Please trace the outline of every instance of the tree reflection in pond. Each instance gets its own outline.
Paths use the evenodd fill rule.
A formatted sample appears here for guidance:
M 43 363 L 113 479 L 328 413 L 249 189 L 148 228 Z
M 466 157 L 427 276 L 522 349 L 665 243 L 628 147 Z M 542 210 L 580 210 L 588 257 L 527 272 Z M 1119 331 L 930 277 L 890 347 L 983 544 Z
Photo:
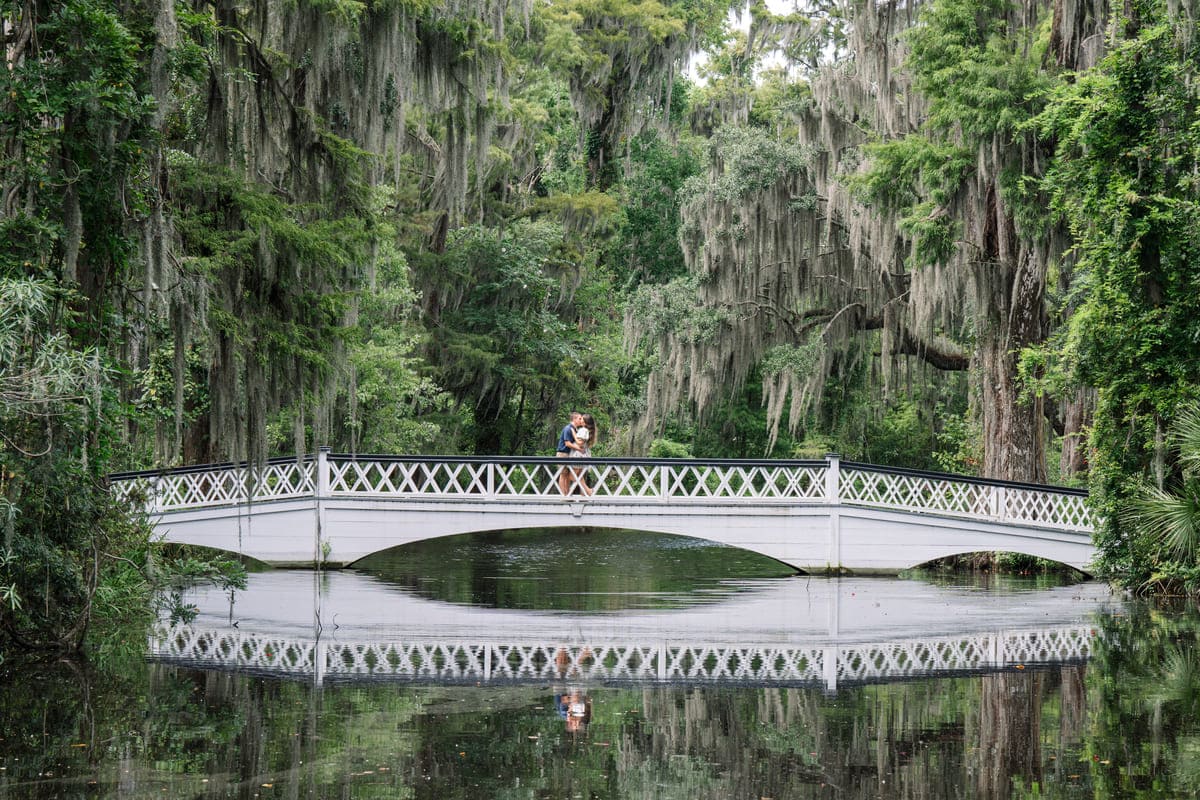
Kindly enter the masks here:
M 847 687 L 833 697 L 814 689 L 719 686 L 419 686 L 390 683 L 335 684 L 318 691 L 309 684 L 119 660 L 85 668 L 59 662 L 34 666 L 5 665 L 0 694 L 0 797 L 414 798 L 542 797 L 647 798 L 845 798 L 1172 797 L 1192 795 L 1200 788 L 1200 668 L 1195 649 L 1200 617 L 1193 611 L 1161 611 L 1137 606 L 1131 615 L 1103 619 L 1097 655 L 1090 664 Z M 556 703 L 568 696 L 587 704 L 588 724 L 571 729 Z
M 0 797 L 5 798 L 200 796 L 207 798 L 664 798 L 1009 798 L 1013 796 L 1181 796 L 1200 788 L 1200 670 L 1194 652 L 1199 617 L 1193 612 L 1164 614 L 1141 606 L 1131 615 L 1105 619 L 1097 657 L 1089 664 L 842 688 L 835 697 L 807 688 L 712 686 L 414 686 L 375 682 L 314 688 L 308 684 L 126 661 L 113 668 L 78 668 L 64 662 L 29 668 L 8 664 L 0 690 Z M 571 729 L 555 702 L 587 702 L 588 724 Z

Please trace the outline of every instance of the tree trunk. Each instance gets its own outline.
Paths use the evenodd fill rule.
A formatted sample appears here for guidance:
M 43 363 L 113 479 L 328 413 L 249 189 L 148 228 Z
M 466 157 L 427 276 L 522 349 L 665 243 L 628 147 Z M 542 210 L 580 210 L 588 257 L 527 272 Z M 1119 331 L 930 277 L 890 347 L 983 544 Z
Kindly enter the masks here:
M 1047 478 L 1045 445 L 1043 399 L 1024 396 L 1017 378 L 1015 348 L 1021 346 L 1007 337 L 997 336 L 980 342 L 979 351 L 984 458 L 983 473 L 985 477 L 1014 481 L 1045 482 Z
M 1064 404 L 1062 449 L 1060 465 L 1061 477 L 1066 478 L 1084 473 L 1087 468 L 1087 429 L 1091 424 L 1094 401 L 1094 390 L 1082 388 Z
M 1046 333 L 1045 298 L 1045 254 L 1032 249 L 1018 237 L 1013 219 L 1006 209 L 996 181 L 987 186 L 980 241 L 983 257 L 977 267 L 977 300 L 980 312 L 979 351 L 984 457 L 983 476 L 1013 481 L 1046 482 L 1044 398 L 1035 397 L 1021 386 L 1017 368 L 1022 348 L 1043 342 Z M 1000 154 L 994 145 L 993 160 L 999 164 Z

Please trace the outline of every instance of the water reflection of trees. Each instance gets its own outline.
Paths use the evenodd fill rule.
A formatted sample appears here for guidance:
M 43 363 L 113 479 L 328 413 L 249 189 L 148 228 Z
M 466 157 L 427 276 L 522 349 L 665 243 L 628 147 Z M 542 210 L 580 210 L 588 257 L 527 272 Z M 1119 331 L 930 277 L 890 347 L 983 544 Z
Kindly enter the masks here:
M 1059 720 L 1081 720 L 1081 666 L 1058 671 L 1019 671 L 979 677 L 864 687 L 831 699 L 811 690 L 763 689 L 754 693 L 752 709 L 744 695 L 734 692 L 682 692 L 670 689 L 644 690 L 645 724 L 625 732 L 622 751 L 632 797 L 654 785 L 687 778 L 689 792 L 699 798 L 758 796 L 803 798 L 836 795 L 848 798 L 1010 797 L 1013 785 L 1041 783 L 1044 764 L 1041 742 L 1054 732 L 1046 729 L 1047 698 L 1056 697 L 1067 711 Z M 1053 751 L 1079 737 L 1077 723 L 1060 724 Z M 707 782 L 695 782 L 697 773 L 709 775 Z M 650 765 L 666 774 L 645 774 Z
M 385 684 L 328 687 L 125 661 L 81 667 L 62 664 L 25 669 L 9 663 L 0 685 L 0 797 L 53 797 L 67 785 L 97 781 L 98 796 L 295 797 L 474 797 L 721 798 L 733 797 L 846 798 L 1175 797 L 1200 790 L 1200 659 L 1195 648 L 1200 615 L 1142 610 L 1104 623 L 1095 660 L 1084 667 L 1011 669 L 1002 673 L 843 688 L 836 697 L 811 689 L 653 686 L 637 688 L 588 687 L 591 715 L 585 730 L 569 732 L 554 708 L 556 686 L 426 687 Z

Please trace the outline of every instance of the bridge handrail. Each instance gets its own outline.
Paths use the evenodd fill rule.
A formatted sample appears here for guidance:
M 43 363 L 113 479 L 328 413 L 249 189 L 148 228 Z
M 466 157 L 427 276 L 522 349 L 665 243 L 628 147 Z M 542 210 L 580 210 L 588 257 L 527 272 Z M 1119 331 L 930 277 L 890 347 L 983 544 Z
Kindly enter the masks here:
M 231 469 L 245 469 L 253 467 L 280 465 L 292 463 L 305 463 L 317 460 L 318 455 L 305 453 L 298 456 L 279 456 L 271 457 L 260 463 L 252 461 L 224 462 L 216 462 L 183 466 L 118 472 L 108 474 L 109 481 L 114 482 L 142 478 L 149 478 L 208 472 Z
M 334 460 L 353 460 L 363 462 L 508 464 L 541 464 L 561 466 L 563 462 L 555 456 L 535 456 L 419 455 L 357 454 L 328 452 L 327 457 Z M 645 466 L 683 464 L 714 466 L 772 467 L 779 466 L 822 467 L 828 462 L 824 459 L 701 459 L 593 456 L 588 459 L 588 464 L 624 464 Z M 109 473 L 108 478 L 113 481 L 194 473 L 255 466 L 255 462 L 217 462 L 184 466 Z M 313 461 L 318 459 L 318 454 L 302 454 L 299 459 L 295 456 L 271 457 L 262 463 L 273 465 Z
M 954 473 L 877 465 L 861 462 L 841 460 L 840 465 L 843 470 L 851 469 L 855 470 L 921 478 L 938 479 L 989 486 L 1033 490 L 1088 498 L 1088 490 L 1074 487 L 997 479 Z
M 324 450 L 312 457 L 271 459 L 263 465 L 237 464 L 208 469 L 199 466 L 177 470 L 112 475 L 116 492 L 130 497 L 141 488 L 155 511 L 310 497 L 473 499 L 506 497 L 561 499 L 560 479 L 566 466 L 586 474 L 596 497 L 664 501 L 799 503 L 880 507 L 915 512 L 977 517 L 1083 531 L 1094 527 L 1083 490 L 840 461 L 833 453 L 824 460 L 674 459 L 599 457 L 584 460 L 537 456 L 395 456 L 333 454 Z
M 1035 490 L 1058 494 L 1088 497 L 1088 491 L 1081 488 L 989 478 L 956 473 L 879 465 L 840 459 L 841 468 L 886 474 L 939 479 L 982 485 Z M 670 466 L 674 465 L 752 467 L 822 467 L 829 463 L 829 459 L 748 459 L 726 458 L 663 458 L 596 456 L 588 459 L 588 465 Z M 561 460 L 551 456 L 490 456 L 354 454 L 328 452 L 328 458 L 336 460 L 354 460 L 363 462 L 509 464 L 539 464 L 562 466 Z M 109 473 L 108 479 L 113 482 L 135 479 L 199 473 L 255 466 L 255 462 L 241 461 L 237 462 L 220 462 Z M 266 459 L 264 465 L 283 465 L 291 463 L 306 463 L 318 460 L 318 454 L 306 453 L 298 456 L 277 456 Z

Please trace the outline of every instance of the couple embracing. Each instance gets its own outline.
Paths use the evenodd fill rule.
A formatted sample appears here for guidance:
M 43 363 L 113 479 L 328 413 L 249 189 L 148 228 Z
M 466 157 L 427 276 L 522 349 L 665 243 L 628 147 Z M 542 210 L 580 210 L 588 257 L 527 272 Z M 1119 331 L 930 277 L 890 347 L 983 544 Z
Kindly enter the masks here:
M 565 458 L 585 458 L 591 455 L 591 446 L 596 442 L 596 424 L 592 415 L 575 411 L 571 413 L 569 422 L 561 431 L 556 448 L 556 457 Z M 570 495 L 575 487 L 589 497 L 593 491 L 588 485 L 582 468 L 564 468 L 559 472 L 558 481 L 560 490 L 563 495 Z

